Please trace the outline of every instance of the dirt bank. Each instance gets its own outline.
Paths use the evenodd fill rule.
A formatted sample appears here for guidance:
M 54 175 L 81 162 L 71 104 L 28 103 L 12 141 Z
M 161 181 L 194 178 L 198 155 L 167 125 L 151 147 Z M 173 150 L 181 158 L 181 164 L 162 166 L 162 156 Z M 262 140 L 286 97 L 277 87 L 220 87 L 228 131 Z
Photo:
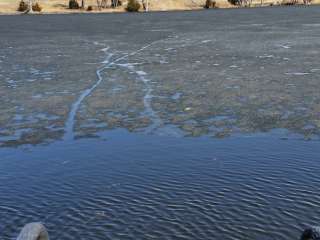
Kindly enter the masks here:
M 191 10 L 202 9 L 205 3 L 205 0 L 149 0 L 149 9 L 152 11 L 159 11 L 182 10 Z M 68 0 L 33 0 L 39 2 L 43 9 L 41 13 L 71 13 L 88 12 L 85 10 L 71 10 L 67 8 L 68 4 Z M 0 14 L 18 14 L 17 9 L 20 0 L 0 0 Z M 100 10 L 97 9 L 97 0 L 86 0 L 86 6 L 93 6 L 93 13 L 104 12 L 121 12 L 125 11 L 126 0 L 124 0 L 124 5 L 115 9 L 110 7 Z M 253 0 L 251 6 L 262 6 L 279 5 L 292 0 Z M 228 8 L 235 7 L 228 2 L 228 0 L 216 0 L 216 6 L 219 8 Z M 320 0 L 313 0 L 311 4 L 319 4 Z M 300 4 L 304 0 L 298 0 Z M 107 3 L 110 5 L 110 2 Z

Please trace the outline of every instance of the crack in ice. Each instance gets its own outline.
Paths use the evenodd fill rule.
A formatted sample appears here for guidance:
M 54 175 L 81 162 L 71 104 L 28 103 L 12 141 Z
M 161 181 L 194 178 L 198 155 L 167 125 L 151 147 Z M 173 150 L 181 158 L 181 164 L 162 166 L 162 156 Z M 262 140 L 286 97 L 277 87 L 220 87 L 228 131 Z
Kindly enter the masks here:
M 161 126 L 162 122 L 160 118 L 157 113 L 156 113 L 152 107 L 152 98 L 154 97 L 152 94 L 153 89 L 149 79 L 146 78 L 147 74 L 146 72 L 139 70 L 135 70 L 133 64 L 127 63 L 129 64 L 115 64 L 120 67 L 126 68 L 131 71 L 134 71 L 136 75 L 137 75 L 144 85 L 145 86 L 144 91 L 146 92 L 143 98 L 144 108 L 144 114 L 148 116 L 149 116 L 152 121 L 152 124 L 148 127 L 146 129 L 146 133 L 151 133 L 153 132 Z
M 101 73 L 106 69 L 122 60 L 123 60 L 131 56 L 133 56 L 158 43 L 166 39 L 161 39 L 150 43 L 135 51 L 124 55 L 112 61 L 110 61 L 112 54 L 107 54 L 106 58 L 105 59 L 102 63 L 103 65 L 99 68 L 96 70 L 97 80 L 91 87 L 84 90 L 77 99 L 72 105 L 72 106 L 65 124 L 65 129 L 64 140 L 73 140 L 74 138 L 74 134 L 75 118 L 78 111 L 82 103 L 100 84 L 103 80 Z M 109 48 L 104 48 L 100 50 L 106 53 L 107 53 L 107 52 Z M 151 100 L 144 99 L 146 105 L 150 104 L 149 101 Z M 149 92 L 149 95 L 150 95 L 152 88 Z

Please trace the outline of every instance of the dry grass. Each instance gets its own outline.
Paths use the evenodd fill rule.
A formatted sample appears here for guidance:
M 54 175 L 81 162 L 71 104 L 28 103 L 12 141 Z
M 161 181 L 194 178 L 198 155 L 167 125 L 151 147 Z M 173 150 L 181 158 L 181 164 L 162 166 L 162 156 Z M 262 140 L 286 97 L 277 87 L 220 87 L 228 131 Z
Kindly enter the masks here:
M 177 10 L 188 10 L 204 8 L 203 7 L 205 3 L 205 0 L 149 0 L 150 4 L 148 9 L 156 11 Z M 82 12 L 86 12 L 86 10 L 72 10 L 68 9 L 68 0 L 37 0 L 43 8 L 42 13 L 63 13 Z M 17 7 L 20 0 L 0 0 L 0 14 L 12 14 L 17 13 Z M 103 9 L 100 11 L 97 8 L 97 0 L 86 0 L 86 6 L 93 6 L 93 12 L 113 12 L 125 11 L 126 1 L 124 1 L 125 5 L 116 9 L 110 8 Z M 230 7 L 230 4 L 225 0 L 217 0 L 217 7 Z M 79 0 L 80 4 L 81 0 Z
M 183 10 L 202 9 L 206 1 L 207 0 L 149 0 L 150 4 L 149 9 L 155 11 L 178 10 Z M 72 10 L 68 9 L 68 0 L 37 0 L 42 7 L 42 13 L 65 13 L 84 12 L 88 11 L 82 9 L 78 10 Z M 18 13 L 17 8 L 20 0 L 0 0 L 0 14 L 13 14 Z M 125 11 L 126 1 L 124 0 L 124 5 L 116 9 L 110 8 L 103 9 L 100 11 L 97 8 L 97 0 L 86 0 L 86 7 L 92 6 L 94 10 L 89 12 L 119 12 Z M 226 0 L 216 0 L 216 7 L 221 8 L 227 8 L 234 7 Z M 291 1 L 289 0 L 263 0 L 264 5 L 276 4 L 280 4 L 284 1 Z M 253 0 L 253 6 L 259 6 L 262 0 Z M 313 0 L 312 3 L 315 4 L 320 4 L 320 0 Z M 300 3 L 304 0 L 299 0 Z M 79 0 L 80 4 L 81 0 Z
M 45 13 L 63 13 L 82 12 L 86 12 L 86 10 L 72 10 L 68 9 L 68 0 L 37 0 L 37 1 L 43 8 L 42 12 Z M 17 12 L 17 7 L 20 1 L 21 0 L 0 0 L 0 14 L 12 14 Z M 90 5 L 94 7 L 93 11 L 91 12 L 98 12 L 98 9 L 95 8 L 96 4 L 97 6 L 97 1 L 95 0 L 86 0 L 86 7 Z M 106 8 L 108 9 L 103 9 L 102 12 L 108 12 L 123 11 L 123 8 L 114 9 L 110 8 Z M 81 1 L 78 2 L 81 3 Z

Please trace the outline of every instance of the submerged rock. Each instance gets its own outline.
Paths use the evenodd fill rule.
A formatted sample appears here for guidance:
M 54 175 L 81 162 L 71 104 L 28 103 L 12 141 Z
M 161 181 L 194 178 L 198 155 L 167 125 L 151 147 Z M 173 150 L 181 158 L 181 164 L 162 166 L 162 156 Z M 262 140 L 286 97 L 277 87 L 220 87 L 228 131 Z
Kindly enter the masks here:
M 300 240 L 320 240 L 320 227 L 310 227 L 306 229 L 305 229 L 301 236 Z

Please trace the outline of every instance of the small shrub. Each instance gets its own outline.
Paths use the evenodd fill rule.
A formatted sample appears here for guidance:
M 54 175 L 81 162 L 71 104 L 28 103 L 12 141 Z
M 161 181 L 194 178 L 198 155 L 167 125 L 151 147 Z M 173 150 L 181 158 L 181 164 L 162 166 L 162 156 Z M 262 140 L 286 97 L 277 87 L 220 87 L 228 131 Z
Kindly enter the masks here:
M 36 12 L 41 12 L 42 8 L 40 5 L 41 4 L 36 3 L 32 5 L 32 10 Z
M 18 11 L 22 12 L 26 12 L 29 8 L 29 4 L 23 0 L 21 0 L 19 4 Z M 32 5 L 32 10 L 36 12 L 41 12 L 42 8 L 39 3 L 36 3 Z
M 78 4 L 77 0 L 69 0 L 69 9 L 77 9 L 81 8 L 79 6 L 79 2 Z
M 87 8 L 87 11 L 92 11 L 93 9 L 93 8 L 90 4 Z
M 206 0 L 205 6 L 204 7 L 205 9 L 214 8 L 216 7 L 216 1 L 212 0 Z
M 28 5 L 25 1 L 21 0 L 18 7 L 18 11 L 23 12 L 27 11 L 28 9 Z
M 139 2 L 136 0 L 129 0 L 126 9 L 128 12 L 138 12 L 141 6 Z
M 241 0 L 228 0 L 229 3 L 233 5 L 241 6 L 243 1 Z

